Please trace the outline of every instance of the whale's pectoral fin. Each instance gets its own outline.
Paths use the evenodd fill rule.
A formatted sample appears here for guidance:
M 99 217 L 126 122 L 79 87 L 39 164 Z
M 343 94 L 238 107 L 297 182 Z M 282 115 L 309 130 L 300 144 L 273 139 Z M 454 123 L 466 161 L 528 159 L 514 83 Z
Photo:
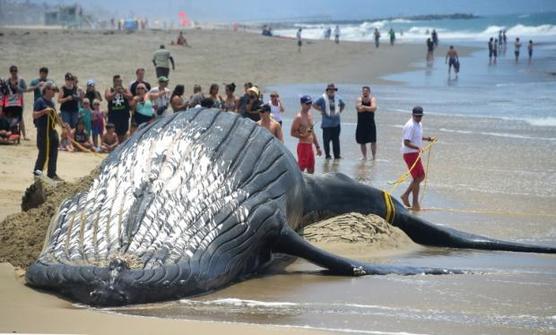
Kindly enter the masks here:
M 403 266 L 397 266 L 370 264 L 349 259 L 331 254 L 312 245 L 301 237 L 290 228 L 285 226 L 273 248 L 273 251 L 292 255 L 303 258 L 328 270 L 333 274 L 338 275 L 354 276 L 371 275 L 381 275 L 394 274 L 405 275 L 428 274 L 450 274 L 463 273 L 463 271 L 438 268 Z

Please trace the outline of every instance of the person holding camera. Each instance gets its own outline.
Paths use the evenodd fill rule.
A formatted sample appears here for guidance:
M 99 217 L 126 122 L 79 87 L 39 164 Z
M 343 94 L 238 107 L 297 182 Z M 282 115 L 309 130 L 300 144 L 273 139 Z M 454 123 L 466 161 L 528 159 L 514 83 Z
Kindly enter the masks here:
M 61 104 L 60 107 L 61 114 L 63 121 L 69 125 L 73 129 L 75 129 L 78 121 L 79 115 L 79 100 L 82 98 L 78 92 L 75 77 L 69 72 L 65 74 L 65 84 L 63 85 L 57 100 Z
M 132 99 L 132 95 L 130 91 L 122 85 L 122 79 L 120 75 L 115 75 L 113 78 L 113 86 L 105 91 L 105 97 L 108 103 L 108 122 L 113 123 L 120 143 L 122 143 L 125 139 L 129 128 L 130 112 L 130 99 Z
M 172 111 L 168 109 L 170 103 L 171 93 L 170 88 L 169 90 L 168 85 L 169 79 L 165 76 L 160 76 L 158 79 L 159 86 L 152 88 L 149 92 L 150 97 L 153 102 L 153 106 L 155 113 L 155 117 L 159 117 L 166 116 L 172 114 Z

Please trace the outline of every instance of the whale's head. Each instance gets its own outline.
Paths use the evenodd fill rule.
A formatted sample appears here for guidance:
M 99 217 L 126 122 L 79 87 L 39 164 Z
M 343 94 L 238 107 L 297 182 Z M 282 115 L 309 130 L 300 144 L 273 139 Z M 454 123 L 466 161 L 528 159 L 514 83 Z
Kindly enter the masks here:
M 27 281 L 42 287 L 44 281 L 55 287 L 70 274 L 72 283 L 84 281 L 89 289 L 90 302 L 97 305 L 123 304 L 135 298 L 128 295 L 140 283 L 146 288 L 153 282 L 175 289 L 172 283 L 183 283 L 181 289 L 196 291 L 225 283 L 229 278 L 251 270 L 267 255 L 268 241 L 278 235 L 284 223 L 295 222 L 301 214 L 300 191 L 303 186 L 303 180 L 294 159 L 287 149 L 265 129 L 235 114 L 208 110 L 193 110 L 172 115 L 140 129 L 105 160 L 91 187 L 64 202 L 52 220 L 44 249 L 39 258 L 40 265 L 58 264 L 61 273 L 36 276 L 31 271 Z M 108 274 L 99 275 L 99 268 Z M 84 277 L 73 273 L 87 273 Z M 57 276 L 57 281 L 48 280 Z

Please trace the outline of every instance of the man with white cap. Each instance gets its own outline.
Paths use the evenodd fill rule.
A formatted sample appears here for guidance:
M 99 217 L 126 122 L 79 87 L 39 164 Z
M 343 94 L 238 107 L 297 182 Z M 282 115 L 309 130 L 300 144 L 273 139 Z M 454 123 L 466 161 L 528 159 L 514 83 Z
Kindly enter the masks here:
M 412 118 L 404 125 L 403 129 L 402 144 L 401 149 L 404 159 L 413 178 L 412 182 L 407 189 L 401 196 L 403 204 L 415 211 L 420 211 L 419 197 L 420 183 L 425 179 L 425 171 L 421 161 L 420 154 L 423 140 L 432 141 L 436 139 L 433 137 L 423 137 L 423 131 L 421 121 L 424 114 L 423 108 L 419 106 L 415 106 L 412 111 Z M 409 200 L 409 195 L 413 192 L 413 201 L 411 206 Z

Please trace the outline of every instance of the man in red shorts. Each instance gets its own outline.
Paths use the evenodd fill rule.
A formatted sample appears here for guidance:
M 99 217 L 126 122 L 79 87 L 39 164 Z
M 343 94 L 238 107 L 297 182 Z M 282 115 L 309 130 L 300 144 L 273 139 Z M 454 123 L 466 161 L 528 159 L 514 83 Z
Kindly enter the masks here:
M 312 98 L 307 95 L 300 97 L 301 111 L 296 116 L 292 123 L 291 132 L 291 136 L 298 138 L 299 142 L 297 146 L 298 164 L 302 172 L 306 170 L 310 174 L 314 173 L 315 157 L 313 150 L 313 143 L 315 146 L 317 151 L 317 155 L 320 156 L 321 152 L 319 144 L 314 132 L 313 118 L 310 112 L 312 104 Z
M 412 210 L 416 211 L 420 211 L 419 197 L 420 183 L 425 179 L 425 172 L 419 155 L 421 150 L 423 140 L 433 141 L 435 137 L 423 137 L 423 133 L 421 121 L 423 116 L 423 107 L 417 106 L 412 109 L 412 117 L 403 127 L 402 147 L 401 149 L 404 159 L 413 178 L 412 182 L 407 189 L 401 196 L 401 200 L 406 207 L 411 207 Z M 413 206 L 410 205 L 409 196 L 413 192 Z

